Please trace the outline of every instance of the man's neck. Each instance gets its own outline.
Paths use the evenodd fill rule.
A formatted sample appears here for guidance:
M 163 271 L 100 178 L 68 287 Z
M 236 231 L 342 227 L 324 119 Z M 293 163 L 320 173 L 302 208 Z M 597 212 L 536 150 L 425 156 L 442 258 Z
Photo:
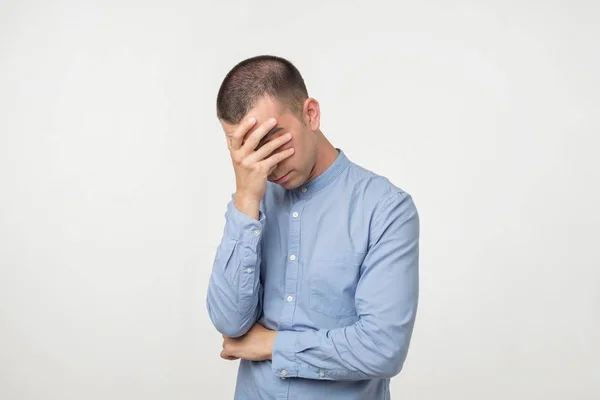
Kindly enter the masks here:
M 321 132 L 319 132 L 318 143 L 317 157 L 315 165 L 309 181 L 314 179 L 323 173 L 334 163 L 337 158 L 339 154 L 338 150 L 335 148 Z

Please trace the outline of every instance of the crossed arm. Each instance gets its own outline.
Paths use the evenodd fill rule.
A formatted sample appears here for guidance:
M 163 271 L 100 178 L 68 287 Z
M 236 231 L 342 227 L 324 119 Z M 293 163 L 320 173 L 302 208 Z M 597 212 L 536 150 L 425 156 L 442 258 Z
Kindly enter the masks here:
M 375 216 L 371 228 L 371 242 L 363 264 L 355 295 L 355 304 L 358 316 L 357 322 L 347 327 L 312 331 L 271 331 L 256 323 L 260 302 L 261 287 L 258 277 L 260 261 L 258 243 L 264 220 L 262 215 L 256 220 L 239 215 L 231 207 L 228 211 L 228 225 L 214 264 L 206 302 L 213 325 L 223 334 L 223 349 L 220 356 L 226 359 L 272 360 L 273 373 L 281 376 L 314 379 L 357 380 L 395 376 L 403 368 L 412 334 L 417 310 L 419 281 L 418 267 L 419 255 L 419 217 L 411 197 L 404 193 L 397 193 L 384 204 Z

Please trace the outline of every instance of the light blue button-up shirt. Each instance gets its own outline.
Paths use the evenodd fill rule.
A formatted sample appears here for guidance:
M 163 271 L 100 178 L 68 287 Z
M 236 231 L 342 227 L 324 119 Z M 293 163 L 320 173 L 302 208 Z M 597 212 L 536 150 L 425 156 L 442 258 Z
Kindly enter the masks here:
M 238 211 L 231 200 L 227 207 L 224 233 L 216 254 L 207 292 L 207 309 L 212 322 L 218 331 L 227 336 L 236 337 L 243 335 L 257 322 L 278 332 L 274 343 L 272 360 L 257 362 L 240 360 L 235 395 L 236 400 L 285 399 L 369 400 L 390 399 L 389 382 L 402 368 L 406 358 L 413 329 L 418 304 L 419 216 L 411 196 L 382 177 L 351 162 L 342 150 L 337 159 L 325 172 L 305 185 L 290 191 L 269 182 L 256 220 Z

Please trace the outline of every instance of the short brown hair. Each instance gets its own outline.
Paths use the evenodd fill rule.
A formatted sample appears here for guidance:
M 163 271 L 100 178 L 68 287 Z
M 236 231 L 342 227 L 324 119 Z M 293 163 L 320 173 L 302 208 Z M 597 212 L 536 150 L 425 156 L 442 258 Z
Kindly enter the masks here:
M 280 57 L 268 55 L 262 55 L 243 60 L 232 68 L 222 82 L 217 97 L 217 114 L 218 118 L 230 124 L 238 124 L 259 99 L 265 96 L 269 96 L 283 104 L 288 110 L 300 116 L 302 112 L 303 103 L 309 97 L 303 78 L 297 68 L 289 61 Z

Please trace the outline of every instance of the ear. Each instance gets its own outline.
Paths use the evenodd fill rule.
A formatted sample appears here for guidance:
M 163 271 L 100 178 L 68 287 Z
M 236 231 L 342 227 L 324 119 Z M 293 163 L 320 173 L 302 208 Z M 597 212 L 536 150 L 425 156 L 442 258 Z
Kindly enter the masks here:
M 307 126 L 313 131 L 319 130 L 320 126 L 320 106 L 317 100 L 313 98 L 309 98 L 304 102 L 303 111 L 304 121 Z

